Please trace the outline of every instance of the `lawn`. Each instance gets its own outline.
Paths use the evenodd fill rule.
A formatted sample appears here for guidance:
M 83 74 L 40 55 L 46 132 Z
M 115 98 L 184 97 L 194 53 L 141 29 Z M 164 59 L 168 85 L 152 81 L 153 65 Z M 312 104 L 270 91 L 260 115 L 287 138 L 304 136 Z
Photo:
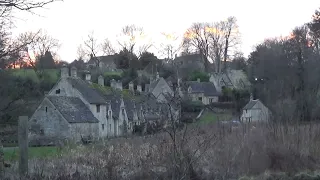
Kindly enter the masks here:
M 28 153 L 29 159 L 34 158 L 40 158 L 51 157 L 55 156 L 59 154 L 59 151 L 57 147 L 29 147 L 29 151 Z M 19 156 L 19 149 L 15 147 L 13 148 L 4 148 L 4 157 L 5 161 L 10 161 L 17 160 Z
M 218 121 L 223 121 L 230 120 L 232 119 L 232 115 L 231 114 L 223 113 L 215 113 L 206 111 L 200 118 L 199 123 L 210 123 Z

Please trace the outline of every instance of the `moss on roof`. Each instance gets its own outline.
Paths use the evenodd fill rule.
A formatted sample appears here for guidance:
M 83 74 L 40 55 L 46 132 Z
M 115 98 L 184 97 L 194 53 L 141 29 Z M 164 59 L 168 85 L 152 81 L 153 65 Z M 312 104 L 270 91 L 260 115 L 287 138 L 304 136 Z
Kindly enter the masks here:
M 139 95 L 135 95 L 127 89 L 123 89 L 122 91 L 114 89 L 108 86 L 100 86 L 99 84 L 93 83 L 92 82 L 92 87 L 98 90 L 104 95 L 120 94 L 123 95 L 124 98 L 129 98 L 135 100 L 139 100 L 140 98 L 140 96 Z

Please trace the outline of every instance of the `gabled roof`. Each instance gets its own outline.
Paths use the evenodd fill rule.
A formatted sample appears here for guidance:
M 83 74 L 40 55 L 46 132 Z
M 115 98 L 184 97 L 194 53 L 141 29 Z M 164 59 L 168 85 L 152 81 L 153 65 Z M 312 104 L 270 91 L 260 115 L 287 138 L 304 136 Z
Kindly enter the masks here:
M 99 56 L 97 57 L 101 62 L 109 64 L 114 63 L 114 61 L 116 57 L 115 55 L 109 55 L 107 56 Z
M 199 54 L 191 54 L 189 55 L 185 55 L 177 57 L 174 59 L 175 62 L 180 61 L 188 61 L 192 62 L 191 61 L 195 62 L 195 60 L 197 61 L 201 61 L 201 55 Z
M 251 109 L 256 105 L 259 100 L 258 99 L 256 100 L 251 100 L 247 103 L 243 109 L 243 110 L 247 110 Z
M 69 123 L 97 123 L 99 122 L 88 108 L 82 101 L 82 100 L 76 97 L 58 96 L 47 96 L 47 98 L 55 107 Z
M 106 103 L 104 99 L 97 91 L 97 90 L 90 86 L 92 85 L 89 83 L 79 78 L 76 78 L 68 77 L 67 80 L 72 86 L 78 90 L 87 101 L 91 104 L 104 104 Z
M 187 87 L 191 87 L 192 91 L 191 93 L 204 93 L 205 96 L 215 96 L 219 95 L 219 94 L 216 89 L 213 83 L 209 82 L 204 82 L 192 81 L 188 81 L 187 83 L 186 81 Z
M 101 61 L 101 62 L 111 64 L 109 63 L 114 63 L 115 57 L 117 56 L 113 55 L 109 55 L 105 56 L 100 56 L 94 57 L 97 58 Z M 95 64 L 95 60 L 94 62 L 95 59 L 93 59 L 95 58 L 91 59 L 86 63 L 91 64 Z

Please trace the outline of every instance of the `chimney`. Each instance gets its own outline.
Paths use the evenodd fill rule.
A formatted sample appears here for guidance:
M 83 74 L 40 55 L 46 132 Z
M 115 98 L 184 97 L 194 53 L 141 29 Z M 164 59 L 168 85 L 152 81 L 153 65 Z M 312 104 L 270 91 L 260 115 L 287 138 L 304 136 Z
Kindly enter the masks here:
M 123 90 L 122 83 L 120 80 L 118 80 L 117 85 L 117 90 L 118 88 L 121 92 Z
M 156 80 L 158 80 L 160 78 L 159 73 L 158 71 L 156 75 Z
M 69 77 L 69 69 L 66 65 L 62 65 L 64 66 L 61 68 L 61 78 L 64 78 Z
M 115 89 L 116 87 L 116 82 L 113 78 L 110 82 L 110 86 Z
M 129 84 L 129 90 L 133 92 L 134 90 L 134 83 L 131 81 Z
M 77 76 L 77 68 L 73 66 L 71 69 L 71 77 L 72 77 L 76 78 Z
M 137 91 L 141 93 L 142 91 L 142 87 L 139 83 L 137 86 Z
M 91 73 L 88 71 L 87 70 L 85 78 L 86 80 L 87 81 L 91 81 Z
M 250 101 L 253 100 L 254 100 L 253 95 L 253 93 L 250 93 Z
M 201 82 L 199 77 L 198 79 L 197 77 L 197 82 Z
M 150 79 L 150 83 L 148 84 L 152 84 L 153 80 L 153 77 L 151 75 Z
M 101 75 L 99 75 L 98 79 L 98 83 L 100 86 L 104 86 L 104 77 Z

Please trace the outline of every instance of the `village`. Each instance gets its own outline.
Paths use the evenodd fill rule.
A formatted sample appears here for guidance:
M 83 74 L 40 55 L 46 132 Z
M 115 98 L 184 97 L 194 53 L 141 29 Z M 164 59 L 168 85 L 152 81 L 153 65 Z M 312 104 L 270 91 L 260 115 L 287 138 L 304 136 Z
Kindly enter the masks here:
M 136 1 L 106 1 L 98 0 L 94 2 L 61 0 L 2 0 L 0 7 L 0 180 L 168 180 L 320 180 L 320 126 L 320 10 L 316 1 L 287 4 L 269 1 L 256 3 L 244 1 L 194 2 L 176 2 L 154 1 L 150 2 Z
M 152 128 L 157 125 L 163 128 L 173 121 L 181 122 L 181 117 L 184 117 L 181 105 L 182 102 L 188 101 L 202 104 L 208 106 L 211 104 L 219 102 L 219 97 L 223 94 L 222 89 L 226 88 L 244 90 L 250 90 L 251 87 L 248 78 L 242 70 L 233 70 L 231 69 L 224 73 L 213 73 L 210 75 L 209 82 L 201 82 L 200 78 L 194 81 L 184 81 L 178 76 L 171 75 L 166 79 L 162 77 L 156 72 L 146 77 L 146 73 L 142 70 L 136 79 L 131 81 L 126 86 L 119 80 L 112 79 L 109 86 L 105 86 L 105 80 L 102 75 L 109 71 L 112 72 L 118 71 L 115 67 L 114 61 L 101 61 L 98 67 L 91 68 L 95 65 L 88 62 L 87 66 L 94 70 L 99 69 L 100 74 L 95 83 L 92 79 L 89 69 L 79 70 L 74 66 L 69 66 L 64 65 L 61 69 L 60 78 L 51 90 L 47 93 L 39 106 L 30 118 L 29 123 L 30 128 L 29 135 L 30 145 L 49 145 L 59 140 L 68 140 L 79 141 L 90 138 L 95 140 L 103 138 L 124 136 L 131 135 L 140 130 L 144 134 L 149 133 L 148 128 Z M 253 122 L 260 121 L 267 122 L 270 115 L 268 108 L 264 106 L 262 102 L 257 99 L 252 99 L 252 95 L 243 109 L 243 113 L 231 115 L 223 121 Z M 205 117 L 214 120 L 214 113 L 203 106 L 207 114 L 213 114 L 212 117 Z M 145 78 L 149 78 L 149 83 L 143 86 L 141 82 Z M 183 58 L 189 57 L 179 57 L 177 63 L 184 62 Z M 83 71 L 84 77 L 79 76 L 78 71 Z M 201 119 L 201 115 L 197 114 L 194 118 Z M 193 59 L 191 63 L 195 63 L 202 64 Z

